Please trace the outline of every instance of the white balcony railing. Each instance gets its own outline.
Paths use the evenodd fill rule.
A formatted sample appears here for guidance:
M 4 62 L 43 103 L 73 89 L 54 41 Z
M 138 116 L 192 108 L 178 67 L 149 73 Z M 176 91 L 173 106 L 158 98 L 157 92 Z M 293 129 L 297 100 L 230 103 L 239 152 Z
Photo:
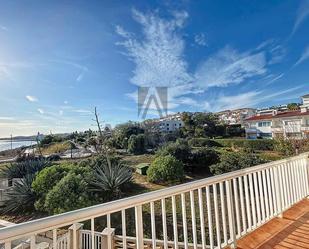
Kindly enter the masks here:
M 147 245 L 149 249 L 158 246 L 165 249 L 170 248 L 222 248 L 227 245 L 236 246 L 237 240 L 260 226 L 309 195 L 308 174 L 308 153 L 298 156 L 237 171 L 192 182 L 168 188 L 78 210 L 28 222 L 0 229 L 0 241 L 5 249 L 10 249 L 19 245 L 16 241 L 31 241 L 27 245 L 32 249 L 37 248 L 38 243 L 44 241 L 46 248 L 63 249 L 82 249 L 143 248 Z

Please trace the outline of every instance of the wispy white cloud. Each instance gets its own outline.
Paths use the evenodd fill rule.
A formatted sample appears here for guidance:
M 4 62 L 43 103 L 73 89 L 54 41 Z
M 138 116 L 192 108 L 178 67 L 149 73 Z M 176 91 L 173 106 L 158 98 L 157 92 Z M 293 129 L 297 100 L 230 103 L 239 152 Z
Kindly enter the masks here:
M 59 110 L 59 114 L 61 117 L 64 113 L 63 110 Z
M 259 105 L 275 98 L 278 102 L 281 99 L 291 99 L 299 96 L 298 90 L 302 89 L 306 85 L 301 85 L 299 86 L 279 91 L 277 91 L 274 93 L 270 93 L 266 90 L 256 91 L 256 90 L 243 93 L 234 95 L 220 95 L 204 103 L 205 109 L 208 111 L 220 111 L 228 109 L 234 109 L 248 107 L 255 107 Z
M 291 35 L 293 35 L 298 29 L 304 21 L 308 18 L 309 14 L 309 0 L 302 0 L 298 10 L 297 13 L 295 21 Z
M 0 116 L 0 121 L 4 121 L 15 120 L 15 118 L 11 117 L 4 116 Z
M 59 59 L 55 60 L 54 58 L 53 60 L 49 60 L 50 62 L 55 63 L 65 64 L 76 68 L 79 70 L 79 74 L 77 75 L 76 80 L 78 82 L 82 80 L 87 72 L 89 71 L 88 67 L 85 66 L 75 62 L 67 60 Z
M 269 50 L 270 58 L 268 63 L 270 64 L 274 64 L 282 62 L 285 57 L 287 53 L 286 48 L 282 45 L 275 45 L 275 46 L 270 48 Z
M 28 95 L 26 96 L 25 96 L 28 101 L 33 102 L 37 102 L 38 100 L 38 98 L 34 96 Z
M 66 99 L 64 102 L 65 106 L 66 105 L 69 103 Z
M 89 114 L 93 113 L 89 110 L 85 109 L 75 109 L 71 111 L 81 114 Z
M 196 35 L 195 34 L 194 39 L 195 43 L 201 46 L 207 46 L 207 42 L 206 37 L 204 33 L 201 33 Z
M 294 65 L 295 66 L 299 65 L 300 64 L 306 60 L 309 59 L 309 46 L 307 46 L 300 57 Z
M 43 109 L 39 108 L 37 110 L 40 114 L 44 114 L 45 113 Z
M 174 12 L 170 19 L 166 19 L 160 18 L 156 13 L 145 14 L 133 9 L 133 18 L 141 25 L 143 33 L 143 39 L 138 41 L 133 34 L 126 31 L 121 27 L 117 26 L 116 31 L 124 40 L 117 43 L 126 49 L 125 55 L 129 57 L 134 63 L 135 67 L 131 81 L 135 86 L 146 86 L 150 87 L 163 86 L 169 88 L 169 101 L 171 102 L 178 97 L 188 93 L 192 88 L 193 78 L 187 69 L 187 64 L 184 58 L 184 41 L 179 33 L 180 28 L 182 28 L 188 16 L 187 12 Z M 134 98 L 135 93 L 129 95 Z
M 285 74 L 284 73 L 280 73 L 280 74 L 273 77 L 268 81 L 265 83 L 265 86 L 269 85 L 273 83 L 282 78 Z
M 228 46 L 212 56 L 199 66 L 196 73 L 196 76 L 199 86 L 205 88 L 217 86 L 217 87 L 221 87 L 226 86 L 230 84 L 236 84 L 240 83 L 249 78 L 262 75 L 267 72 L 266 64 L 267 64 L 264 52 L 253 53 L 247 52 L 241 53 L 236 50 Z

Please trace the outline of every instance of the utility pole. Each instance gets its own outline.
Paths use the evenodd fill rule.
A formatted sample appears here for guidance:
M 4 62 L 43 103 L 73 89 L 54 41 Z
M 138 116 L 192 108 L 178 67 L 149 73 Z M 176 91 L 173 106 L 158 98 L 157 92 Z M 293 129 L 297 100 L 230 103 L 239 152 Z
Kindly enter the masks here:
M 11 135 L 11 150 L 13 149 L 13 145 L 12 142 L 13 144 L 12 139 L 12 133 Z

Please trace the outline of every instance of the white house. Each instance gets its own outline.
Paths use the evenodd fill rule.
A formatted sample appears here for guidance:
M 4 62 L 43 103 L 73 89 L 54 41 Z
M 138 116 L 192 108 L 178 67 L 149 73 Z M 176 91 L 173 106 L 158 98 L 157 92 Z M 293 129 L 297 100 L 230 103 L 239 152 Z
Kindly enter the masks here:
M 299 110 L 291 111 L 280 111 L 274 109 L 271 113 L 260 112 L 256 115 L 245 120 L 246 132 L 246 137 L 250 139 L 263 138 L 267 138 L 282 137 L 286 138 L 289 137 L 298 138 L 302 138 L 309 137 L 309 94 L 302 96 L 302 104 Z
M 184 124 L 182 120 L 172 119 L 166 119 L 159 122 L 159 127 L 160 131 L 165 132 L 172 132 L 179 129 L 179 128 L 183 127 Z

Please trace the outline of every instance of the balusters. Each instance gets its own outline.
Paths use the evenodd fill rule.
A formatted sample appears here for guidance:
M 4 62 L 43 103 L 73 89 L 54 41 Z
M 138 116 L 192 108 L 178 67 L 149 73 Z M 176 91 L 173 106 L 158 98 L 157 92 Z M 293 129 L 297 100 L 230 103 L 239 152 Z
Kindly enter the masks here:
M 165 199 L 164 197 L 161 201 L 162 218 L 163 230 L 164 247 L 164 249 L 167 249 L 168 247 L 167 235 L 167 231 L 166 214 L 166 208 Z
M 249 183 L 250 195 L 252 211 L 253 223 L 253 228 L 256 228 L 257 224 L 256 208 L 254 194 L 253 184 L 252 175 L 254 173 L 252 173 L 248 175 L 249 179 Z
M 122 228 L 123 245 L 123 249 L 126 249 L 127 248 L 126 233 L 126 214 L 125 210 L 122 210 L 121 212 Z
M 228 242 L 227 234 L 227 230 L 226 213 L 226 207 L 225 202 L 224 187 L 223 182 L 221 182 L 219 183 L 220 189 L 220 199 L 221 205 L 222 219 L 223 235 L 224 240 L 224 244 L 227 244 Z
M 271 190 L 271 184 L 270 173 L 270 169 L 266 169 L 266 177 L 267 185 L 269 205 L 269 218 L 272 218 L 274 216 L 273 199 L 274 197 Z
M 254 173 L 253 174 L 254 187 L 255 195 L 256 210 L 257 214 L 257 224 L 260 225 L 261 221 L 260 203 L 260 202 L 258 186 L 257 177 L 257 172 L 256 172 Z
M 243 182 L 243 177 L 245 177 L 246 176 L 242 176 L 238 178 L 239 189 L 240 193 L 240 204 L 241 212 L 242 224 L 241 235 L 244 234 L 245 234 L 246 230 L 246 221 L 245 210 L 244 199 Z
M 269 212 L 269 196 L 267 191 L 267 187 L 266 174 L 264 169 L 262 172 L 263 192 L 264 190 L 264 198 L 266 213 L 265 221 L 269 220 L 270 213 Z
M 155 248 L 156 248 L 156 232 L 155 215 L 155 207 L 154 202 L 152 202 L 150 203 L 151 217 L 151 225 L 152 241 L 152 247 Z
M 172 196 L 172 207 L 173 219 L 174 241 L 174 245 L 175 249 L 178 249 L 178 235 L 177 218 L 177 214 L 176 201 L 176 197 L 174 196 Z
M 217 184 L 213 184 L 213 192 L 214 206 L 215 216 L 216 230 L 217 246 L 218 249 L 221 249 L 221 240 L 220 227 L 219 212 L 218 208 L 217 191 Z
M 244 175 L 244 180 L 245 192 L 246 208 L 248 224 L 248 231 L 251 231 L 252 229 L 252 217 L 251 212 L 250 199 L 248 187 L 248 179 L 249 175 Z
M 261 175 L 261 171 L 257 172 L 258 178 L 258 183 L 259 193 L 259 197 L 261 208 L 262 219 L 262 223 L 266 222 L 265 221 L 265 201 L 263 191 L 263 187 Z
M 205 230 L 205 223 L 204 216 L 203 199 L 202 190 L 200 187 L 198 190 L 199 209 L 200 217 L 201 236 L 202 242 L 202 248 L 205 249 L 206 247 Z
M 240 221 L 239 206 L 238 195 L 237 184 L 237 180 L 235 177 L 233 180 L 234 199 L 235 206 L 236 218 L 237 235 L 237 237 L 240 237 L 241 235 Z
M 236 239 L 235 224 L 234 213 L 234 209 L 232 199 L 232 193 L 231 180 L 228 180 L 224 183 L 226 184 L 227 202 L 228 216 L 229 224 L 229 228 L 230 236 L 233 248 L 236 248 Z
M 184 244 L 185 249 L 188 249 L 188 242 L 187 225 L 186 210 L 185 195 L 186 194 L 182 193 L 181 196 L 182 211 L 183 227 Z
M 192 189 L 190 192 L 190 197 L 191 211 L 192 227 L 193 239 L 194 249 L 197 249 L 197 239 L 196 224 L 195 211 L 194 196 L 194 192 Z
M 211 203 L 210 196 L 209 185 L 208 187 L 207 185 L 206 190 L 206 200 L 207 206 L 208 220 L 209 236 L 210 244 L 210 248 L 213 249 L 214 247 L 213 229 L 212 220 Z

